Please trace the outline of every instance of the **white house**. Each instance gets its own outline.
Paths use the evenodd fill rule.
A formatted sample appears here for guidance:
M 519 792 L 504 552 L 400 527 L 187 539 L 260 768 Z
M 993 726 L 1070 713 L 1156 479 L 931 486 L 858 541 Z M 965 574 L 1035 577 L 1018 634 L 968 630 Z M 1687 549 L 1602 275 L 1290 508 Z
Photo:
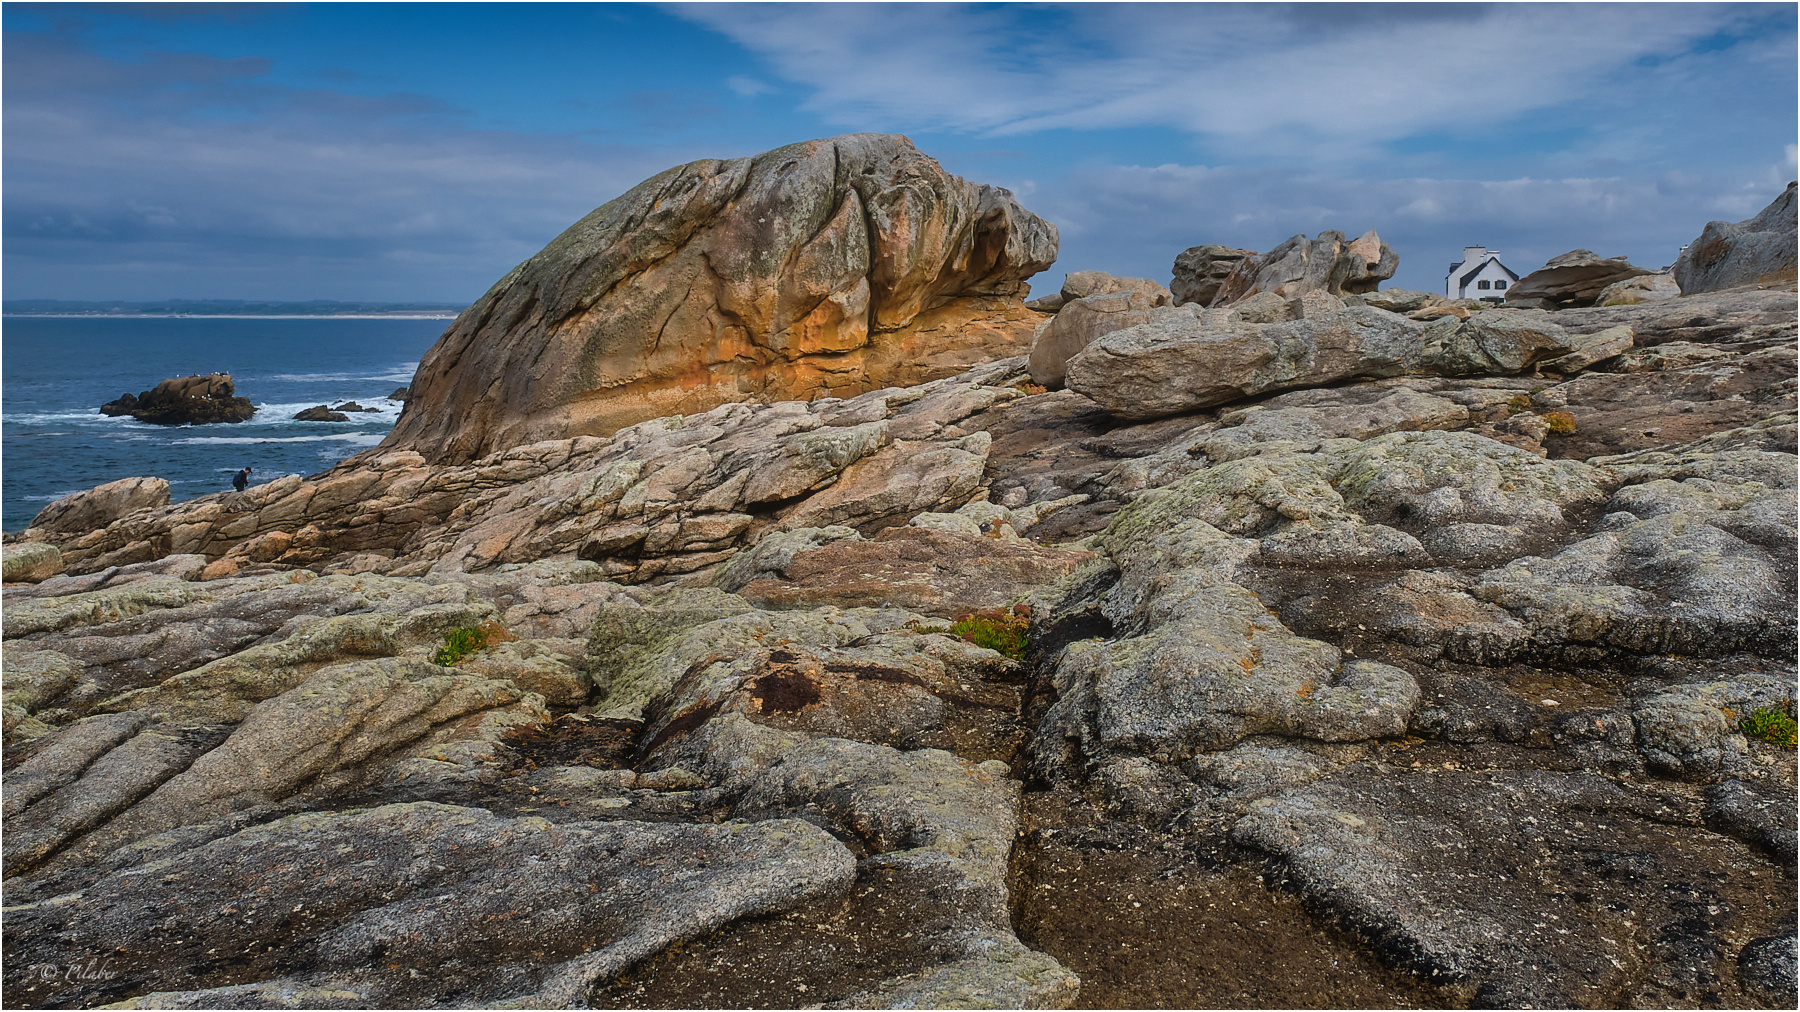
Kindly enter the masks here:
M 1464 247 L 1464 260 L 1450 265 L 1445 284 L 1445 296 L 1454 299 L 1479 299 L 1496 302 L 1504 300 L 1506 289 L 1519 280 L 1519 276 L 1499 262 L 1497 253 L 1480 246 Z

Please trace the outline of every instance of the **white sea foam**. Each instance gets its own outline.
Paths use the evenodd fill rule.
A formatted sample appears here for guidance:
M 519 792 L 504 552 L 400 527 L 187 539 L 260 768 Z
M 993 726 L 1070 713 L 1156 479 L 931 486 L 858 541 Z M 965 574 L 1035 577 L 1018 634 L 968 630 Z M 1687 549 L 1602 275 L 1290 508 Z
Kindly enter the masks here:
M 95 408 L 84 411 L 74 412 L 40 412 L 8 413 L 0 418 L 0 423 L 7 425 L 35 425 L 74 421 L 99 422 L 103 424 L 135 424 L 135 420 L 128 416 L 106 416 Z
M 251 378 L 271 381 L 294 382 L 373 382 L 410 384 L 417 368 L 417 363 L 399 363 L 379 372 L 365 373 L 323 373 L 275 374 Z
M 363 407 L 378 409 L 373 412 L 342 412 L 348 416 L 347 422 L 337 423 L 303 422 L 293 418 L 298 412 L 321 405 L 319 400 L 278 404 L 257 404 L 257 414 L 249 424 L 309 427 L 330 424 L 378 423 L 391 427 L 398 419 L 402 406 L 400 402 L 380 398 L 357 400 Z M 327 409 L 352 398 L 334 398 L 323 402 Z

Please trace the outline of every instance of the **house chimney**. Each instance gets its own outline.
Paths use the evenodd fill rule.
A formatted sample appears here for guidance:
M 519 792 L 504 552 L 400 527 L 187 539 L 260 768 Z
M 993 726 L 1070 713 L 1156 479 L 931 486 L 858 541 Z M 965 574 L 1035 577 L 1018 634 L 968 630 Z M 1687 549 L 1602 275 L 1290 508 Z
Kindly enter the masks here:
M 1483 259 L 1488 255 L 1488 251 L 1483 246 L 1466 246 L 1463 252 L 1465 264 L 1476 262 Z

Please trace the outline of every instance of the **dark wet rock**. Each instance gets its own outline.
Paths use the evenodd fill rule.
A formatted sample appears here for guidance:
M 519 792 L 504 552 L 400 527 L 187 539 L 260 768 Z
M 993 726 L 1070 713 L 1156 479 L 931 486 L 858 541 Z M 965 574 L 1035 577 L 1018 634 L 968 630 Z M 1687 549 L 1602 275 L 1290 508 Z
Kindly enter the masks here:
M 323 404 L 297 412 L 294 416 L 294 420 L 305 421 L 330 422 L 343 422 L 349 420 L 348 416 L 341 411 L 330 409 Z
M 250 829 L 104 877 L 81 892 L 8 912 L 9 992 L 22 987 L 27 965 L 81 963 L 92 952 L 110 952 L 110 976 L 60 991 L 56 997 L 102 1000 L 161 992 L 148 999 L 161 1007 L 206 1007 L 217 1001 L 256 1004 L 264 992 L 288 991 L 306 1005 L 330 995 L 372 1005 L 521 1001 L 564 1007 L 580 1001 L 589 985 L 677 942 L 702 935 L 741 916 L 767 913 L 846 889 L 855 873 L 854 858 L 829 835 L 798 820 L 778 819 L 747 825 L 678 825 L 623 822 L 553 824 L 540 818 L 503 819 L 483 810 L 415 802 L 358 812 L 297 815 Z
M 1745 989 L 1750 996 L 1772 1008 L 1784 1008 L 1796 1002 L 1796 937 L 1791 934 L 1784 937 L 1760 938 L 1746 945 L 1739 957 L 1739 975 Z
M 257 410 L 247 398 L 237 396 L 229 372 L 166 379 L 152 389 L 135 395 L 127 393 L 120 398 L 101 407 L 102 413 L 111 416 L 129 415 L 139 421 L 161 425 L 182 425 L 243 422 L 249 420 Z
M 1750 870 L 1767 876 L 1766 865 L 1734 840 L 1685 832 L 1681 801 L 1591 775 L 1455 766 L 1428 769 L 1394 765 L 1345 771 L 1258 804 L 1232 830 L 1233 839 L 1280 857 L 1293 888 L 1427 978 L 1483 1007 L 1612 1007 L 1657 996 L 1701 1002 L 1737 990 L 1723 933 L 1766 917 L 1771 900 Z M 1628 950 L 1639 954 L 1630 964 L 1617 955 Z

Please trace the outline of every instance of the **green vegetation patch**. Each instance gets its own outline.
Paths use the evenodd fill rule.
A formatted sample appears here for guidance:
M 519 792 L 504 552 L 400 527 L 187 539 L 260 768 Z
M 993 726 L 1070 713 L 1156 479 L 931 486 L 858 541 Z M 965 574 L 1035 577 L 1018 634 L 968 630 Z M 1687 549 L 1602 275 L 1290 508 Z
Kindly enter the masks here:
M 1562 436 L 1575 434 L 1577 428 L 1574 416 L 1567 411 L 1551 411 L 1541 415 L 1548 424 L 1548 431 L 1552 434 Z
M 1746 736 L 1787 748 L 1796 748 L 1796 720 L 1782 709 L 1775 707 L 1765 707 L 1754 711 L 1740 721 L 1740 728 Z
M 1024 660 L 1029 644 L 1030 611 L 1028 607 L 1019 604 L 1009 611 L 1003 609 L 972 613 L 959 616 L 950 628 L 950 632 L 968 642 L 997 652 L 1014 660 Z
M 496 623 L 489 623 L 483 626 L 458 627 L 445 634 L 444 641 L 432 658 L 432 663 L 442 666 L 453 666 L 474 653 L 487 647 L 517 638 L 508 633 Z

